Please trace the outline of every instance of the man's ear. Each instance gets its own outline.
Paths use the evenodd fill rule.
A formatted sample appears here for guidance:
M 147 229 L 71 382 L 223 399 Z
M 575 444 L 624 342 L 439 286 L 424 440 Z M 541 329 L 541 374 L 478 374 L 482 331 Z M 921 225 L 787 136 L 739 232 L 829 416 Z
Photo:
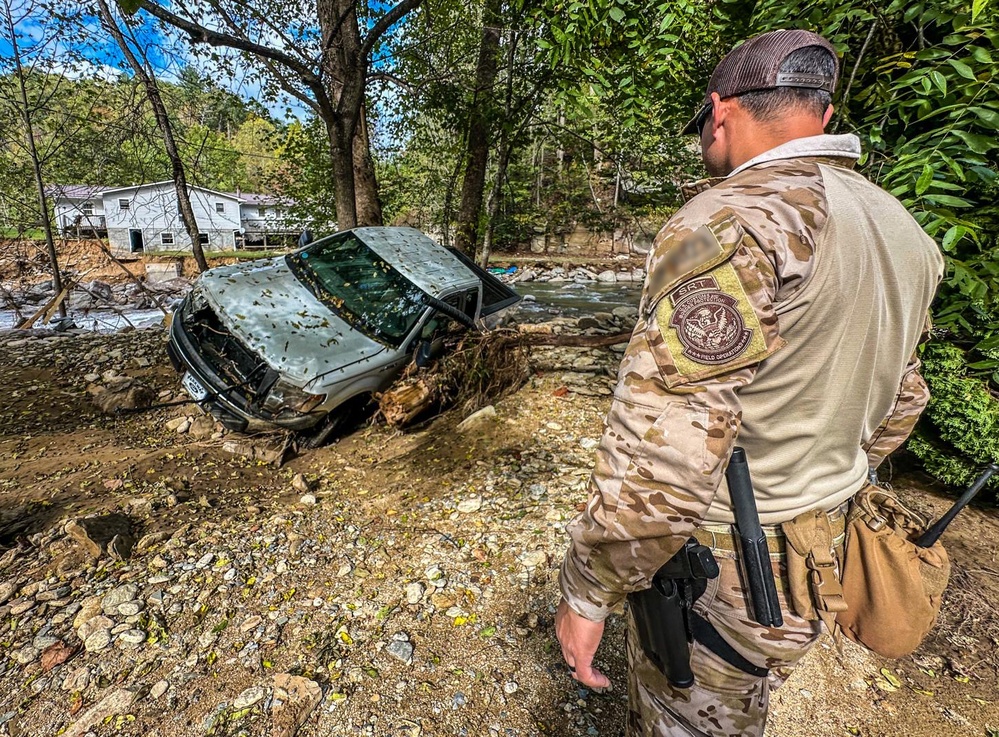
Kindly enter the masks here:
M 723 105 L 720 96 L 716 91 L 711 94 L 712 107 L 711 120 L 712 126 L 711 130 L 713 134 L 716 129 L 722 126 L 728 114 L 727 105 Z
M 834 107 L 831 103 L 827 108 L 823 115 L 822 122 L 822 127 L 825 128 L 828 124 L 832 117 L 834 113 Z

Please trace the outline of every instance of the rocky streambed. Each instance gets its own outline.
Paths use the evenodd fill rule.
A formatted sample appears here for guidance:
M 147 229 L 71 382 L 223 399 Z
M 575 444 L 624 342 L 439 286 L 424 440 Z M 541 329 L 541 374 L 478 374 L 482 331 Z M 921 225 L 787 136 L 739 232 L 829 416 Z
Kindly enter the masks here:
M 257 445 L 267 438 L 230 436 L 188 403 L 123 416 L 104 414 L 93 400 L 127 380 L 148 388 L 160 404 L 184 401 L 176 375 L 165 361 L 163 330 L 132 330 L 110 335 L 40 331 L 0 333 L 0 380 L 8 396 L 0 412 L 0 735 L 146 735 L 621 735 L 625 717 L 623 635 L 620 617 L 612 617 L 599 659 L 616 685 L 609 693 L 593 693 L 568 678 L 553 639 L 552 622 L 565 526 L 583 503 L 621 348 L 540 350 L 531 358 L 536 372 L 529 385 L 467 422 L 470 407 L 401 433 L 373 424 L 327 448 L 274 462 L 233 451 L 233 440 Z M 829 646 L 819 648 L 777 696 L 771 734 L 980 735 L 999 723 L 993 679 L 974 654 L 979 630 L 960 625 L 962 655 L 950 651 L 944 638 L 913 661 L 887 663 L 849 646 L 841 660 Z M 575 320 L 563 318 L 541 328 L 555 332 L 625 331 L 635 314 L 622 310 Z M 980 515 L 960 519 L 969 541 L 997 533 L 995 519 Z M 915 489 L 916 503 L 933 512 L 947 503 Z

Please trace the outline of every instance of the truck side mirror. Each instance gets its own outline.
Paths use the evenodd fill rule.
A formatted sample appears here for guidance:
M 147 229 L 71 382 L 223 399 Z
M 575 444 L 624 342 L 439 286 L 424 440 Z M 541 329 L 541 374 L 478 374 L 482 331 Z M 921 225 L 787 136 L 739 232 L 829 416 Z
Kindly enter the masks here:
M 432 341 L 424 341 L 419 344 L 416 351 L 415 362 L 418 368 L 425 368 L 444 353 L 444 343 L 443 338 L 438 338 Z

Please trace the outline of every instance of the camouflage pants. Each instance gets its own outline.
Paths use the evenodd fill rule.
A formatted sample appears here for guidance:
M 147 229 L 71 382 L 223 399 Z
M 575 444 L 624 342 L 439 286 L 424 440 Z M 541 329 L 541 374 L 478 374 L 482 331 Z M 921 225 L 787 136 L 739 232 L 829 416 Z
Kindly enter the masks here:
M 694 606 L 741 655 L 756 665 L 771 669 L 769 678 L 754 677 L 732 666 L 696 642 L 691 645 L 691 667 L 696 682 L 690 689 L 676 689 L 670 685 L 663 674 L 647 659 L 638 642 L 634 619 L 628 614 L 629 706 L 628 737 L 728 737 L 736 735 L 758 737 L 763 734 L 768 708 L 769 692 L 783 683 L 791 669 L 817 640 L 821 624 L 796 617 L 786 602 L 787 582 L 783 564 L 772 561 L 785 625 L 780 628 L 766 628 L 753 621 L 738 564 L 732 552 L 714 550 L 720 572 Z

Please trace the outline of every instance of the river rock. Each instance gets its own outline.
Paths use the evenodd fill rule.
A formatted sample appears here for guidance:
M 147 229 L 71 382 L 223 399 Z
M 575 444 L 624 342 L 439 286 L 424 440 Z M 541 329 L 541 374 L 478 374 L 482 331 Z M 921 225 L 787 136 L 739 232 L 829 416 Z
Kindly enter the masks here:
M 64 532 L 82 545 L 92 557 L 97 558 L 109 550 L 109 545 L 118 537 L 118 547 L 131 549 L 131 545 L 124 545 L 131 537 L 131 527 L 129 519 L 123 515 L 117 514 L 110 514 L 101 516 L 82 518 L 69 521 L 64 528 Z
M 293 737 L 314 709 L 318 706 L 322 699 L 322 690 L 318 683 L 303 677 L 284 673 L 274 676 L 274 704 L 272 711 L 273 727 L 271 733 L 271 737 Z
M 17 589 L 17 584 L 13 581 L 7 581 L 0 583 L 0 605 L 2 605 L 9 600 Z
M 128 410 L 148 407 L 156 400 L 156 392 L 147 386 L 134 379 L 126 378 L 103 387 L 97 387 L 91 401 L 99 409 L 106 414 L 115 414 L 122 410 Z
M 161 531 L 148 534 L 142 537 L 135 546 L 135 552 L 142 553 L 147 551 L 170 538 L 170 533 L 165 531 Z
M 263 700 L 267 694 L 267 690 L 261 686 L 253 686 L 246 689 L 235 698 L 232 705 L 234 710 L 241 710 L 252 706 Z
M 146 633 L 141 630 L 135 629 L 131 629 L 123 632 L 118 635 L 118 641 L 131 645 L 139 645 L 146 641 Z
M 115 588 L 105 595 L 102 601 L 102 608 L 105 614 L 112 616 L 118 613 L 118 607 L 124 603 L 133 601 L 137 598 L 139 591 L 138 586 L 130 583 Z
M 79 667 L 68 673 L 62 683 L 61 688 L 66 691 L 75 692 L 83 691 L 89 686 L 91 678 L 90 666 L 85 665 Z
M 73 622 L 74 629 L 78 630 L 88 621 L 101 614 L 102 610 L 102 597 L 98 596 L 92 596 L 87 598 L 82 602 Z
M 519 556 L 519 560 L 524 567 L 529 568 L 535 568 L 543 566 L 547 563 L 547 555 L 544 550 L 532 550 L 524 553 Z
M 413 605 L 420 603 L 425 592 L 425 588 L 424 585 L 418 582 L 411 582 L 405 588 L 405 597 L 408 604 Z
M 96 632 L 110 630 L 114 625 L 114 621 L 105 616 L 97 616 L 88 620 L 78 628 L 77 633 L 78 637 L 84 641 L 88 640 L 90 636 Z
M 32 645 L 25 645 L 25 646 L 11 653 L 11 657 L 20 665 L 27 665 L 38 659 L 40 652 L 37 648 Z
M 98 652 L 106 648 L 111 643 L 111 635 L 109 630 L 103 629 L 94 632 L 88 636 L 84 643 L 84 646 L 87 652 Z
M 135 701 L 136 693 L 128 689 L 120 689 L 111 693 L 87 711 L 63 733 L 64 737 L 84 737 L 90 730 L 103 722 L 110 717 L 127 713 Z
M 461 501 L 457 504 L 457 510 L 462 513 L 473 513 L 479 511 L 482 505 L 482 497 L 477 495 Z
M 482 428 L 486 424 L 495 420 L 497 416 L 496 410 L 493 405 L 489 405 L 470 415 L 456 426 L 457 432 L 472 432 Z
M 407 665 L 411 665 L 413 659 L 414 647 L 410 641 L 406 633 L 400 632 L 394 636 L 392 641 L 385 648 L 386 652 Z

